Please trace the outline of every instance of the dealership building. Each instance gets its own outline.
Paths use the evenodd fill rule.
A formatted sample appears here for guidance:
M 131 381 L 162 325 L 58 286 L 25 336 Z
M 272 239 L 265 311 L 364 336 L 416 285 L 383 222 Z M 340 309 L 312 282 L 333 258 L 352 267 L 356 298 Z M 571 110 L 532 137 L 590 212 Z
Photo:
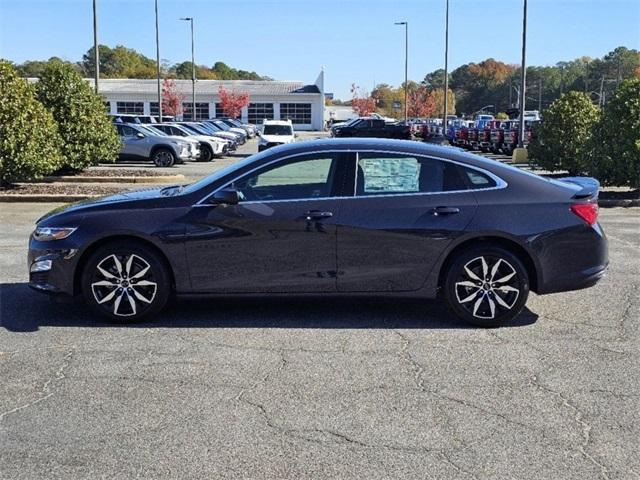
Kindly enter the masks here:
M 241 121 L 260 125 L 264 119 L 290 119 L 297 130 L 322 130 L 324 115 L 324 72 L 321 73 L 313 84 L 291 81 L 197 80 L 195 86 L 195 119 L 206 119 L 224 116 L 219 100 L 219 91 L 222 86 L 228 92 L 249 94 L 249 105 L 242 109 Z M 105 99 L 111 114 L 158 115 L 157 81 L 152 79 L 100 79 L 99 90 Z M 188 120 L 192 119 L 192 80 L 175 80 L 176 90 L 183 96 L 183 119 Z

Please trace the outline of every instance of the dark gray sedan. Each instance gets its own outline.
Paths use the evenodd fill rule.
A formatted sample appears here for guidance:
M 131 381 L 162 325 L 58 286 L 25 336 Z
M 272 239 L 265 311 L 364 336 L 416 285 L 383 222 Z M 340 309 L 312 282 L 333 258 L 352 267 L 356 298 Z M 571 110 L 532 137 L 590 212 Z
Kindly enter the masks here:
M 496 326 L 509 321 L 523 309 L 530 289 L 540 294 L 579 289 L 594 285 L 604 274 L 608 264 L 607 241 L 597 219 L 598 181 L 582 177 L 551 180 L 458 150 L 413 142 L 373 139 L 331 139 L 295 143 L 266 150 L 192 184 L 125 193 L 56 210 L 39 221 L 29 243 L 30 284 L 35 290 L 56 295 L 82 295 L 90 308 L 117 321 L 133 321 L 158 314 L 171 295 L 361 295 L 435 298 L 441 294 L 456 315 L 473 325 Z

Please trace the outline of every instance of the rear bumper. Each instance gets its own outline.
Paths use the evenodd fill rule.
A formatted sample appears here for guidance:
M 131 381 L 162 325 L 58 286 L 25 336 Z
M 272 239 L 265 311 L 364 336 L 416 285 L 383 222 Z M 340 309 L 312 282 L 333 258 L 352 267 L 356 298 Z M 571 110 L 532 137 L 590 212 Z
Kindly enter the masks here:
M 541 264 L 537 293 L 544 294 L 584 289 L 593 286 L 605 275 L 609 264 L 608 251 L 608 242 L 604 233 L 598 223 L 592 227 L 584 226 L 569 228 L 533 243 L 533 250 L 537 251 Z

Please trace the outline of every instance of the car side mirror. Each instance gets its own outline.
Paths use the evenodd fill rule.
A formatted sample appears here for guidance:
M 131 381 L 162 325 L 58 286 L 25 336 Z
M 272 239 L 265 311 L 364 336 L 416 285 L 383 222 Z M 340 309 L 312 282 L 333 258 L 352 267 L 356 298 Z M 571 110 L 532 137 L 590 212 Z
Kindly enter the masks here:
M 137 138 L 140 139 L 145 138 L 145 135 L 142 133 L 138 132 L 136 135 Z
M 235 205 L 239 203 L 240 199 L 240 195 L 236 190 L 232 189 L 224 189 L 218 191 L 208 198 L 208 203 L 215 205 Z

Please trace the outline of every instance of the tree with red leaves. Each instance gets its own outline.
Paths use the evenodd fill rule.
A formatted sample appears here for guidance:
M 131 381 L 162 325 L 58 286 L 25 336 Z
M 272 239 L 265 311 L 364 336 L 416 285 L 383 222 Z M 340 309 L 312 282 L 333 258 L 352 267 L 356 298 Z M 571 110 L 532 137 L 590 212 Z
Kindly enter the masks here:
M 223 86 L 219 86 L 219 92 L 220 104 L 225 115 L 232 118 L 239 118 L 243 108 L 249 105 L 250 99 L 249 94 L 245 92 L 238 93 L 228 92 Z
M 351 88 L 352 97 L 351 106 L 352 108 L 359 116 L 364 117 L 369 115 L 376 110 L 376 99 L 367 94 L 365 95 L 361 95 L 360 88 L 354 83 Z
M 162 91 L 162 106 L 163 114 L 174 116 L 182 115 L 183 110 L 182 105 L 184 97 L 181 93 L 177 91 L 176 85 L 174 80 L 165 78 L 163 82 Z
M 408 97 L 409 97 L 408 114 L 409 117 L 420 117 L 422 118 L 431 116 L 434 112 L 436 108 L 436 105 L 434 97 L 426 86 L 422 86 L 417 89 L 410 91 Z

